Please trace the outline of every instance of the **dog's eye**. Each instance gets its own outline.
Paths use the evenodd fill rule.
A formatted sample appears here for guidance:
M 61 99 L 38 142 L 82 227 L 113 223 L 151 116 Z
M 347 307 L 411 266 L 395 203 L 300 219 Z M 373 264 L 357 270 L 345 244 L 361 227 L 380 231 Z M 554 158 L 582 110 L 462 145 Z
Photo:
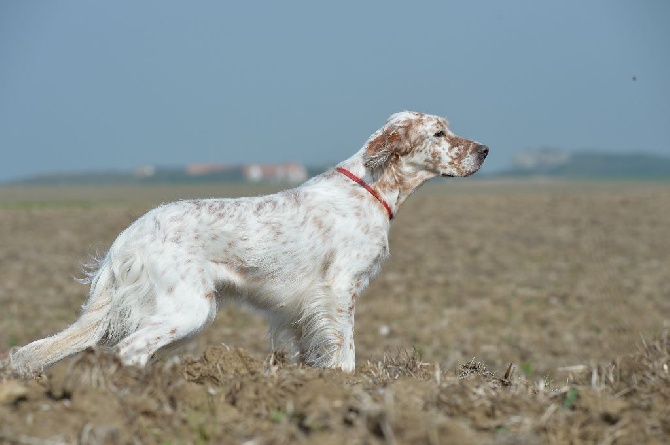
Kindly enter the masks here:
M 445 132 L 442 130 L 439 131 L 434 134 L 434 137 L 443 137 L 445 136 Z

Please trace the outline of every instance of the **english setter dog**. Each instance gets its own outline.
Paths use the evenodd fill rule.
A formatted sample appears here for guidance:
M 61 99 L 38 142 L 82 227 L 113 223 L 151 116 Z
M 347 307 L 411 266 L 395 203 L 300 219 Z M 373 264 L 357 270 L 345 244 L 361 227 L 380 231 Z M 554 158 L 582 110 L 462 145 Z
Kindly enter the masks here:
M 480 168 L 489 151 L 485 145 L 453 134 L 444 118 L 409 111 L 393 114 L 356 154 L 333 168 L 293 189 L 267 196 L 226 199 L 185 200 L 159 206 L 142 216 L 120 234 L 89 277 L 90 293 L 78 319 L 64 331 L 21 347 L 11 356 L 12 368 L 23 373 L 42 369 L 90 346 L 112 347 L 125 364 L 144 366 L 159 349 L 196 335 L 214 319 L 219 306 L 228 301 L 244 302 L 268 316 L 270 338 L 289 338 L 305 364 L 353 372 L 355 365 L 354 328 L 355 303 L 388 256 L 390 221 L 403 203 L 422 183 L 435 176 L 458 177 L 471 175 Z

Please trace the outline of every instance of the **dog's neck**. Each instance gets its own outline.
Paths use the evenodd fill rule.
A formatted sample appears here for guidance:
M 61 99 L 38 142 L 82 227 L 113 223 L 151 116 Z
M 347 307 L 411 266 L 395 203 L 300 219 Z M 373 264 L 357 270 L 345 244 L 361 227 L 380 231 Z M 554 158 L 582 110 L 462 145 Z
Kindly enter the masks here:
M 399 159 L 391 159 L 384 165 L 374 169 L 367 168 L 364 164 L 364 148 L 353 156 L 340 164 L 339 166 L 344 167 L 363 180 L 381 196 L 384 198 L 391 208 L 394 215 L 397 214 L 400 207 L 409 196 L 428 180 L 436 176 L 435 174 L 425 171 L 416 172 L 401 164 Z

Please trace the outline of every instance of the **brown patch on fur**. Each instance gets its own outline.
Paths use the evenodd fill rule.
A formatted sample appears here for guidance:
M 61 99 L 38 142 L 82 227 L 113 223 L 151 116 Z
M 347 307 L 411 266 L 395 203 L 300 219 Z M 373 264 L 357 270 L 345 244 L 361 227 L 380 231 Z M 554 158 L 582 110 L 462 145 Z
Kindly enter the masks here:
M 453 157 L 452 164 L 453 167 L 458 168 L 466 157 L 470 154 L 470 152 L 475 145 L 473 142 L 464 138 L 455 135 L 453 136 L 447 136 L 447 140 L 451 146 L 455 153 Z
M 409 154 L 414 147 L 413 138 L 416 132 L 416 126 L 423 122 L 423 116 L 420 115 L 402 124 L 387 124 L 380 133 L 368 142 L 366 149 L 366 155 L 365 166 L 373 169 L 381 166 L 385 164 L 392 158 L 397 158 Z
M 267 201 L 263 200 L 260 200 L 256 205 L 254 209 L 254 213 L 257 214 L 261 213 L 263 211 L 267 204 Z
M 218 210 L 219 204 L 215 202 L 211 202 L 211 201 L 207 203 L 207 209 L 208 213 L 212 214 L 216 211 L 214 210 Z
M 168 332 L 173 335 L 177 332 L 177 329 L 175 328 L 172 329 Z
M 212 291 L 205 294 L 205 299 L 212 301 L 215 297 L 215 292 Z
M 396 128 L 392 129 L 386 129 L 383 131 L 376 137 L 370 141 L 366 149 L 366 154 L 369 156 L 373 156 L 378 153 L 381 153 L 390 149 L 395 145 L 399 144 L 401 137 Z
M 291 200 L 296 206 L 300 206 L 300 205 L 302 201 L 302 197 L 297 190 L 293 190 L 288 193 L 288 195 L 291 199 Z
M 313 224 L 321 231 L 324 229 L 325 225 L 323 221 L 320 217 L 316 216 L 315 215 L 312 219 Z
M 358 297 L 358 295 L 357 293 L 353 293 L 351 297 L 350 306 L 349 304 L 348 311 L 350 315 L 353 315 L 354 310 L 356 302 Z
M 434 148 L 430 153 L 430 160 L 428 161 L 428 165 L 432 171 L 436 172 L 436 173 L 440 171 L 440 169 L 439 169 L 442 157 L 441 154 L 437 148 Z
M 238 273 L 241 273 L 247 266 L 247 262 L 237 255 L 233 255 L 225 260 L 212 260 L 213 263 L 222 265 L 229 268 Z
M 324 276 L 328 273 L 328 271 L 332 265 L 334 260 L 335 255 L 335 251 L 333 250 L 329 250 L 324 257 L 321 267 L 321 275 Z

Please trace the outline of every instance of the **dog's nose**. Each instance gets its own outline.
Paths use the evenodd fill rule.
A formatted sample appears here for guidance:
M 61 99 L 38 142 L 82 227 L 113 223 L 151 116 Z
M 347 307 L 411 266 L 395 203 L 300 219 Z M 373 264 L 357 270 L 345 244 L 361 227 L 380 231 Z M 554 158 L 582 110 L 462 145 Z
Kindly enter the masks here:
M 477 149 L 477 153 L 479 157 L 483 159 L 487 156 L 489 152 L 489 148 L 485 145 L 479 145 Z

